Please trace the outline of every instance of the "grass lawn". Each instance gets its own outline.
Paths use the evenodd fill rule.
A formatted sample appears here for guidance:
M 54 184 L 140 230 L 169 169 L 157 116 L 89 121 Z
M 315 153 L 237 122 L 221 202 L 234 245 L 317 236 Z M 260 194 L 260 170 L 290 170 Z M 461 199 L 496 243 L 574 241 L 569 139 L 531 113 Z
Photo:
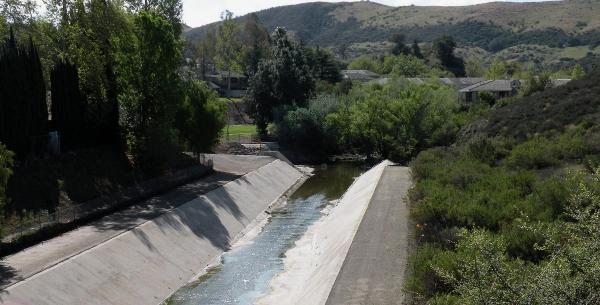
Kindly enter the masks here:
M 240 98 L 229 98 L 219 97 L 219 100 L 227 103 L 231 102 L 238 103 L 242 102 L 242 99 Z
M 246 136 L 255 135 L 256 133 L 256 127 L 255 125 L 251 125 L 247 124 L 249 125 L 229 125 L 229 131 L 226 126 L 223 130 L 223 135 L 226 136 L 228 132 L 230 136 L 233 135 L 248 135 Z
M 229 125 L 229 129 L 228 131 L 227 126 L 223 129 L 221 138 L 222 142 L 231 142 L 229 141 L 238 142 L 251 142 L 257 133 L 255 125 L 245 124 L 241 124 L 239 125 Z

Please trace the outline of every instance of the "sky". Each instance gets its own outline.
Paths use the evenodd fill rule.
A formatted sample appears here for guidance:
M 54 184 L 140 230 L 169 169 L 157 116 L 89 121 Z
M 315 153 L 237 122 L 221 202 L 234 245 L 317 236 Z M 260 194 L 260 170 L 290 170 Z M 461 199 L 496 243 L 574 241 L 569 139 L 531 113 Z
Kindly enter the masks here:
M 184 5 L 183 22 L 189 26 L 196 27 L 220 20 L 220 13 L 226 10 L 232 11 L 235 16 L 241 16 L 253 12 L 274 7 L 309 2 L 313 0 L 183 0 Z M 372 0 L 372 2 L 376 2 L 392 6 L 404 6 L 412 4 L 422 6 L 430 5 L 449 6 L 456 6 L 477 4 L 493 1 L 485 0 Z M 324 2 L 342 2 L 339 0 L 320 0 Z M 523 0 L 514 0 L 511 2 L 526 2 Z

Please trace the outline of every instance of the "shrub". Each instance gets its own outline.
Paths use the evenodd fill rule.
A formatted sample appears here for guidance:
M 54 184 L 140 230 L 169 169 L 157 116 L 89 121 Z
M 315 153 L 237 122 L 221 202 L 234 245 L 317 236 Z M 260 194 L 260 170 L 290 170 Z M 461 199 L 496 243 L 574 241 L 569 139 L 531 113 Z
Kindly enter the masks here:
M 186 89 L 186 95 L 183 104 L 176 115 L 177 117 L 176 123 L 178 127 L 182 144 L 191 151 L 197 153 L 209 151 L 212 147 L 218 143 L 221 130 L 225 127 L 226 107 L 225 103 L 219 100 L 217 94 L 203 82 L 192 82 L 187 84 Z
M 482 102 L 490 106 L 492 106 L 496 103 L 496 99 L 494 95 L 492 93 L 483 91 L 485 92 L 479 92 L 479 98 L 481 101 Z
M 275 122 L 276 135 L 282 146 L 317 156 L 324 156 L 338 152 L 340 148 L 336 145 L 338 132 L 335 126 L 326 119 L 328 115 L 337 111 L 342 103 L 337 97 L 328 95 L 321 95 L 310 101 L 307 108 L 298 108 L 287 111 L 283 111 L 283 117 Z
M 429 84 L 420 86 L 411 84 L 395 79 L 383 86 L 377 85 L 370 85 L 354 86 L 349 95 L 349 105 L 332 115 L 329 119 L 340 129 L 340 141 L 345 144 L 349 144 L 355 151 L 371 157 L 386 158 L 401 162 L 408 161 L 420 151 L 429 147 L 449 144 L 454 138 L 459 129 L 452 116 L 459 108 L 451 89 L 443 85 Z
M 558 164 L 558 160 L 556 156 L 556 149 L 554 143 L 543 137 L 535 137 L 530 140 L 520 144 L 514 147 L 511 153 L 507 158 L 507 162 L 511 167 L 529 169 L 539 169 Z
M 6 195 L 6 187 L 9 179 L 12 174 L 13 158 L 14 154 L 10 151 L 0 142 L 0 236 L 2 236 L 2 221 L 4 214 L 4 206 L 7 202 Z
M 454 264 L 451 257 L 444 255 L 445 250 L 430 244 L 424 244 L 416 249 L 409 259 L 409 263 L 412 268 L 409 272 L 405 285 L 406 290 L 414 294 L 414 297 L 418 299 L 425 299 L 430 298 L 433 296 L 430 292 L 448 291 L 450 287 L 444 283 L 442 279 L 438 276 L 433 268 L 433 262 L 436 262 L 437 266 L 442 265 L 448 267 Z

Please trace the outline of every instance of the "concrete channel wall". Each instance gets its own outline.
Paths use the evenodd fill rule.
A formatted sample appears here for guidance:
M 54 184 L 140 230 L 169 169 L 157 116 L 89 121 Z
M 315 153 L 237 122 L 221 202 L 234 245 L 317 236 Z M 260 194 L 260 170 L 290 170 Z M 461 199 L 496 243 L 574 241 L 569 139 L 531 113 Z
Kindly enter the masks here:
M 22 305 L 29 304 L 41 305 L 120 304 L 128 305 L 143 304 L 158 304 L 181 286 L 185 284 L 212 260 L 224 251 L 247 230 L 248 225 L 291 188 L 302 181 L 303 175 L 297 169 L 282 161 L 276 160 L 268 164 L 173 210 L 77 255 L 55 266 L 35 275 L 0 292 L 0 304 Z
M 284 271 L 272 280 L 270 293 L 256 302 L 257 305 L 320 305 L 325 304 L 357 231 L 385 169 L 393 163 L 389 161 L 383 161 L 356 179 L 337 204 L 324 216 L 318 221 L 309 227 L 304 235 L 295 243 L 295 247 L 286 252 L 284 262 Z

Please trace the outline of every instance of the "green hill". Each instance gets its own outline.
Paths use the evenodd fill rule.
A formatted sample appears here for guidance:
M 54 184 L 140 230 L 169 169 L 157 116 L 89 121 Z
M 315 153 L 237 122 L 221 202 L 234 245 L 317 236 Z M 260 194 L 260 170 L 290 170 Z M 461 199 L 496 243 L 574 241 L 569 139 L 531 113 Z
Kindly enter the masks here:
M 524 3 L 499 2 L 469 6 L 453 7 L 440 7 L 412 6 L 392 7 L 370 2 L 354 2 L 328 3 L 318 2 L 278 7 L 256 12 L 261 21 L 271 30 L 278 26 L 284 27 L 306 43 L 327 47 L 385 41 L 391 34 L 399 31 L 405 34 L 408 40 L 417 39 L 427 42 L 443 35 L 453 35 L 461 45 L 477 47 L 494 52 L 519 44 L 532 44 L 553 47 L 596 45 L 600 44 L 600 1 L 590 0 L 572 0 L 567 1 Z M 199 39 L 207 29 L 216 26 L 212 24 L 187 31 L 186 36 L 193 41 Z

